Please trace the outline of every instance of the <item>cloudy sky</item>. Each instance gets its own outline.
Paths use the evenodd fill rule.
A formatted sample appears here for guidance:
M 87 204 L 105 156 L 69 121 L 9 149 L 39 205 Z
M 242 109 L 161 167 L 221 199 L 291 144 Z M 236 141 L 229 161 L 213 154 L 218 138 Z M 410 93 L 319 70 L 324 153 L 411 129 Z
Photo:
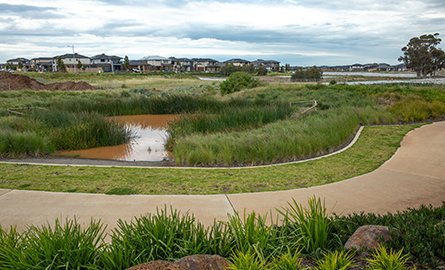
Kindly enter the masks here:
M 253 60 L 259 58 L 276 60 L 294 65 L 328 65 L 377 62 L 396 64 L 402 48 L 412 37 L 427 33 L 439 33 L 445 37 L 445 0 L 385 0 L 280 0 L 257 1 L 211 0 L 36 0 L 0 0 L 0 63 L 15 57 L 29 57 L 52 56 L 73 52 L 67 45 L 73 45 L 77 53 L 90 56 L 103 53 L 129 57 L 135 59 L 150 55 L 186 57 L 211 57 L 221 60 L 237 57 Z

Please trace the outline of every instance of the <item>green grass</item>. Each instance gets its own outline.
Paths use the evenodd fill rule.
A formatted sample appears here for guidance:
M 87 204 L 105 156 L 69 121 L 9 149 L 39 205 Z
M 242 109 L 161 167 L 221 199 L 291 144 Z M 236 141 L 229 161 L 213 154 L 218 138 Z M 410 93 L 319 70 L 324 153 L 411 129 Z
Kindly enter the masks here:
M 418 125 L 410 125 L 406 126 L 382 126 L 366 127 L 357 143 L 353 147 L 342 153 L 324 159 L 302 163 L 263 168 L 241 169 L 195 169 L 115 168 L 86 167 L 64 166 L 44 166 L 0 164 L 0 188 L 22 189 L 21 186 L 26 185 L 26 189 L 31 190 L 64 191 L 68 189 L 74 189 L 78 192 L 103 193 L 114 188 L 129 188 L 140 194 L 205 194 L 251 192 L 277 190 L 282 190 L 320 185 L 339 181 L 369 172 L 374 170 L 391 157 L 398 147 L 403 136 Z

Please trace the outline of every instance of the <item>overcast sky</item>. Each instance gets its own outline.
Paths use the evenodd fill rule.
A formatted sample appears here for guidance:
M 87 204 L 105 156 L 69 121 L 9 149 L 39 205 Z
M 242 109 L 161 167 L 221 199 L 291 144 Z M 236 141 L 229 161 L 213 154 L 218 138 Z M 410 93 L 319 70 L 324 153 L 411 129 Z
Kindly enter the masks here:
M 237 57 L 253 60 L 260 58 L 277 60 L 294 65 L 328 65 L 379 62 L 396 63 L 401 53 L 400 49 L 413 37 L 426 33 L 439 33 L 445 38 L 445 0 L 385 0 L 297 0 L 239 1 L 137 0 L 0 0 L 0 62 L 17 57 L 28 58 L 59 55 L 73 52 L 67 45 L 74 45 L 75 52 L 89 56 L 104 53 L 122 56 L 127 55 L 132 59 L 137 59 L 150 55 L 185 57 L 211 57 L 221 60 Z

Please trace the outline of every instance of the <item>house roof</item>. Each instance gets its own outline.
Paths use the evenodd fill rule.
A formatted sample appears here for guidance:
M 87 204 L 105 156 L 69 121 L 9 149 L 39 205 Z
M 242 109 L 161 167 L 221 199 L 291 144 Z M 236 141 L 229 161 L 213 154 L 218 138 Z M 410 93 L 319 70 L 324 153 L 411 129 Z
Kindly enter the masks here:
M 25 63 L 30 61 L 29 59 L 23 58 L 16 58 L 12 59 L 6 61 L 8 62 L 25 62 Z
M 250 61 L 244 59 L 236 58 L 232 58 L 234 59 L 230 59 L 226 61 L 223 62 L 225 63 L 250 63 Z
M 160 56 L 147 56 L 145 57 L 144 57 L 140 60 L 146 60 L 144 61 L 150 60 L 154 61 L 159 60 L 168 60 L 168 58 Z
M 178 61 L 187 62 L 192 61 L 191 59 L 187 58 L 183 58 L 169 57 L 170 60 L 174 61 Z
M 124 58 L 118 56 L 112 55 L 111 56 L 101 53 L 103 54 L 93 56 L 91 59 L 95 60 L 104 59 L 110 59 L 119 60 Z
M 252 64 L 278 64 L 281 62 L 274 60 L 270 60 L 256 59 L 258 60 L 252 61 Z
M 65 59 L 70 58 L 84 58 L 91 59 L 88 57 L 83 55 L 77 54 L 79 53 L 71 54 L 73 53 L 69 53 L 67 54 L 62 55 L 54 57 L 57 58 Z
M 220 62 L 216 60 L 211 58 L 192 58 L 191 60 L 195 62 Z
M 39 57 L 35 58 L 32 58 L 31 61 L 33 60 L 48 61 L 53 61 L 54 59 L 54 57 Z

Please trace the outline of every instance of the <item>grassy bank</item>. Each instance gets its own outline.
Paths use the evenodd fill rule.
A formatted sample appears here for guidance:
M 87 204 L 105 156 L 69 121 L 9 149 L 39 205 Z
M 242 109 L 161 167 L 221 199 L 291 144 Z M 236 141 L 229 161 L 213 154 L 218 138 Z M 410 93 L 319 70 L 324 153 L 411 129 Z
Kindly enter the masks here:
M 259 191 L 282 190 L 320 185 L 338 181 L 369 172 L 375 169 L 392 156 L 399 146 L 401 140 L 406 133 L 416 127 L 412 125 L 406 126 L 384 126 L 366 127 L 358 141 L 353 147 L 340 154 L 319 160 L 302 163 L 263 168 L 243 169 L 160 169 L 73 167 L 69 166 L 64 167 L 0 164 L 0 188 L 76 192 L 105 193 L 120 193 L 123 189 L 125 193 L 144 194 L 200 194 L 254 192 Z
M 308 210 L 295 203 L 290 203 L 290 208 L 281 212 L 284 220 L 282 224 L 266 225 L 266 218 L 253 213 L 243 218 L 236 214 L 229 217 L 229 222 L 216 222 L 207 229 L 192 216 L 188 214 L 183 215 L 176 210 L 161 209 L 155 214 L 137 217 L 130 222 L 119 220 L 117 228 L 111 233 L 111 242 L 105 242 L 104 226 L 99 222 L 92 220 L 88 226 L 82 226 L 74 220 L 66 220 L 63 226 L 59 220 L 52 226 L 30 227 L 22 234 L 13 229 L 7 232 L 0 228 L 0 268 L 5 269 L 125 269 L 131 266 L 156 260 L 174 260 L 185 256 L 197 254 L 216 254 L 228 258 L 232 269 L 349 269 L 358 265 L 372 269 L 407 269 L 415 265 L 421 269 L 436 267 L 445 254 L 442 248 L 444 225 L 437 226 L 445 217 L 445 206 L 437 208 L 426 207 L 386 216 L 356 215 L 345 217 L 328 217 L 322 200 L 311 198 Z M 343 250 L 343 244 L 361 224 L 385 224 L 390 227 L 391 240 L 377 250 L 373 250 L 364 258 Z M 398 268 L 377 267 L 386 264 L 399 265 Z M 403 255 L 398 257 L 393 249 Z

